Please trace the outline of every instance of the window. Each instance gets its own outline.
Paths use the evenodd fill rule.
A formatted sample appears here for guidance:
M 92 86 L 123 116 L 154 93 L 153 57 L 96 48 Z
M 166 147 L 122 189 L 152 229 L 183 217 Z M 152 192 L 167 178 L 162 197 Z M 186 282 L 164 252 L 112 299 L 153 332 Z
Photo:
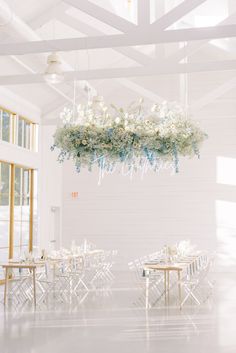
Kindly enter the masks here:
M 0 262 L 6 261 L 9 258 L 24 256 L 25 252 L 32 251 L 33 249 L 33 243 L 37 230 L 37 172 L 34 170 L 8 163 L 0 162 Z M 0 280 L 3 279 L 3 274 L 1 271 L 0 276 Z
M 23 147 L 24 136 L 24 132 L 23 123 L 24 123 L 23 119 L 17 118 L 16 122 L 18 123 L 17 126 L 17 137 L 16 142 L 18 146 L 22 146 Z
M 0 140 L 8 142 L 13 143 L 21 147 L 37 152 L 38 146 L 37 148 L 38 140 L 38 125 L 30 121 L 25 118 L 9 112 L 3 109 L 0 109 Z
M 6 163 L 1 163 L 0 161 L 0 257 L 1 261 L 4 261 L 8 259 L 9 251 L 9 236 L 10 214 L 10 165 Z M 3 274 L 1 269 L 0 278 L 1 278 Z
M 216 162 L 217 160 L 217 183 L 222 184 L 234 186 L 236 185 L 236 158 L 228 157 L 218 156 Z
M 11 123 L 12 117 L 10 113 L 6 111 L 1 110 L 0 113 L 0 137 L 3 141 L 10 142 L 11 142 L 11 132 L 10 134 L 11 128 Z
M 27 149 L 34 150 L 36 153 L 37 151 L 38 129 L 38 125 L 27 120 L 26 119 L 19 116 L 15 116 L 15 143 L 19 146 Z
M 20 167 L 15 167 L 14 204 L 14 256 L 19 257 L 23 256 L 24 251 L 28 251 L 29 242 L 30 218 L 30 175 L 31 171 Z

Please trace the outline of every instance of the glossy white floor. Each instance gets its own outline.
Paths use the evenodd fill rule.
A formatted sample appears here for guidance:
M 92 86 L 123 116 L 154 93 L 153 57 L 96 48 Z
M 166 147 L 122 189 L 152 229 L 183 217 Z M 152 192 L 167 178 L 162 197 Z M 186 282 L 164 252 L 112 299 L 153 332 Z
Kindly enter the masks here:
M 111 290 L 92 292 L 88 293 L 86 297 L 81 296 L 76 302 L 73 298 L 68 304 L 56 302 L 49 305 L 40 304 L 35 312 L 31 306 L 21 307 L 9 307 L 5 311 L 2 303 L 0 311 L 0 353 L 94 353 L 106 352 L 139 353 L 151 352 L 170 353 L 223 353 L 236 352 L 236 336 L 235 332 L 236 312 L 236 276 L 232 274 L 216 275 L 217 279 L 214 291 L 214 296 L 201 307 L 191 306 L 186 307 L 181 311 L 175 307 L 166 308 L 159 306 L 146 310 L 141 306 L 133 304 L 139 294 L 136 288 L 129 288 L 126 283 L 115 283 Z

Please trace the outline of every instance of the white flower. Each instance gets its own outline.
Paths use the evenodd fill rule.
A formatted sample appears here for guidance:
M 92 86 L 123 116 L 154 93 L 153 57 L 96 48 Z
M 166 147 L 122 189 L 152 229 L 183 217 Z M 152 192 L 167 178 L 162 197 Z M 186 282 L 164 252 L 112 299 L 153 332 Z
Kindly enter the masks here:
M 159 108 L 158 104 L 154 104 L 151 108 L 151 112 L 155 112 L 159 110 Z
M 153 150 L 153 166 L 155 166 L 155 160 L 162 158 L 162 151 L 155 152 L 163 143 L 167 142 L 167 147 L 163 154 L 164 159 L 167 157 L 173 158 L 173 151 L 172 144 L 178 143 L 178 154 L 184 156 L 191 155 L 199 149 L 200 143 L 204 140 L 206 136 L 200 129 L 196 123 L 188 119 L 183 110 L 174 104 L 170 104 L 166 102 L 159 104 L 155 104 L 149 113 L 143 106 L 141 101 L 139 104 L 133 105 L 131 110 L 113 107 L 113 110 L 102 104 L 101 109 L 99 105 L 93 106 L 89 103 L 76 106 L 76 117 L 73 109 L 65 108 L 60 116 L 64 123 L 63 128 L 58 128 L 55 135 L 55 145 L 61 149 L 62 153 L 58 160 L 62 162 L 66 155 L 69 157 L 74 156 L 82 166 L 90 164 L 94 157 L 94 150 L 96 153 L 96 158 L 100 158 L 97 154 L 102 153 L 102 157 L 106 157 L 106 166 L 110 163 L 115 164 L 116 160 L 120 163 L 120 151 L 126 151 L 131 148 L 128 158 L 132 159 L 132 153 L 134 157 L 131 163 L 136 166 L 143 165 L 145 159 L 144 148 Z M 111 133 L 108 129 L 113 128 L 119 132 L 117 134 Z M 76 132 L 80 138 L 74 141 L 74 137 Z M 112 136 L 108 144 L 107 142 L 107 135 Z M 133 136 L 133 132 L 137 135 L 134 142 Z M 118 128 L 115 127 L 116 123 Z
M 115 122 L 117 124 L 119 124 L 121 119 L 118 117 L 116 117 Z

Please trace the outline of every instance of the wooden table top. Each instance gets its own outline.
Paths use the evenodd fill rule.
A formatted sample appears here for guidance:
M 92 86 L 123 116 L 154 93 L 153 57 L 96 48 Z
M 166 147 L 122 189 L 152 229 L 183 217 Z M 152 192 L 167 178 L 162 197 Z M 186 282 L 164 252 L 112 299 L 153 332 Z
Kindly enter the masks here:
M 4 263 L 0 265 L 4 268 L 26 268 L 33 269 L 40 266 L 44 266 L 45 263 L 43 262 L 30 263 L 24 262 L 7 262 L 9 263 Z
M 144 264 L 144 269 L 158 270 L 167 271 L 182 271 L 185 266 L 184 267 L 183 263 L 164 264 L 158 263 L 154 263 L 152 264 Z
M 160 270 L 165 271 L 181 271 L 194 261 L 199 256 L 193 256 L 186 259 L 181 260 L 176 262 L 170 263 L 153 262 L 147 263 L 144 264 L 144 269 Z

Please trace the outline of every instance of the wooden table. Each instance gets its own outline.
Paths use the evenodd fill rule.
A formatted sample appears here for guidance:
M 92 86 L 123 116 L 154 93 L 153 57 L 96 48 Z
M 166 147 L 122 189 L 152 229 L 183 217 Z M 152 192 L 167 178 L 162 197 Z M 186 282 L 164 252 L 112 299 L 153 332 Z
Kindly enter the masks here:
M 8 292 L 9 272 L 9 271 L 13 269 L 29 269 L 32 273 L 33 291 L 33 295 L 34 305 L 36 308 L 36 275 L 35 277 L 36 269 L 39 266 L 45 265 L 42 263 L 26 263 L 10 262 L 1 265 L 5 271 L 5 279 L 4 298 L 4 304 L 5 306 L 7 302 Z
M 161 264 L 163 263 L 146 263 L 144 267 L 145 272 L 156 271 L 163 271 L 164 273 L 164 286 L 165 304 L 167 303 L 169 304 L 170 281 L 170 272 L 174 270 L 177 274 L 178 282 L 178 290 L 179 304 L 181 309 L 182 296 L 181 293 L 181 273 L 184 268 L 187 264 L 188 263 Z M 149 273 L 146 279 L 146 309 L 148 306 L 149 283 Z
M 187 269 L 187 267 L 193 265 L 191 266 L 195 267 L 196 262 L 199 258 L 201 255 L 201 253 L 197 254 L 188 256 L 181 259 L 180 259 L 174 263 L 157 263 L 153 262 L 149 263 L 145 263 L 143 268 L 145 272 L 156 271 L 163 271 L 164 273 L 164 286 L 165 304 L 169 303 L 170 281 L 170 272 L 173 271 L 177 273 L 178 281 L 177 280 L 178 286 L 178 297 L 179 301 L 180 309 L 182 308 L 182 304 L 181 281 L 181 275 L 182 271 Z M 147 276 L 146 279 L 146 308 L 148 308 L 149 304 L 148 296 L 149 292 L 149 276 Z

